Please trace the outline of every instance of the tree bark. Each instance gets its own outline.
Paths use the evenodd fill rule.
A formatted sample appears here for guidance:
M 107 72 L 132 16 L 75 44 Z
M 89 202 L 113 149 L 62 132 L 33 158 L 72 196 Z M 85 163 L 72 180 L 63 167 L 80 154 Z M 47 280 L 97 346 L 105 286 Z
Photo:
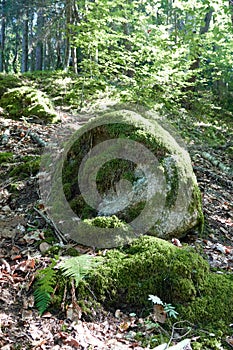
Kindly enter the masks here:
M 42 70 L 43 68 L 43 35 L 44 17 L 44 7 L 40 8 L 38 12 L 37 23 L 37 37 L 36 54 L 36 62 L 35 69 L 38 70 Z
M 70 40 L 71 30 L 70 26 L 72 21 L 72 5 L 71 1 L 73 0 L 66 0 L 65 14 L 66 18 L 66 32 L 65 51 L 64 64 L 64 68 L 66 71 L 69 67 L 70 62 L 71 54 Z
M 229 0 L 229 5 L 231 16 L 232 26 L 233 24 L 233 0 Z
M 28 70 L 28 45 L 29 27 L 29 18 L 28 20 L 29 12 L 27 7 L 26 10 L 25 17 L 23 23 L 23 28 L 22 45 L 22 59 L 21 68 L 21 72 L 27 72 Z
M 2 11 L 1 16 L 2 14 L 1 23 L 1 34 L 0 51 L 0 72 L 6 71 L 5 70 L 5 39 L 6 21 L 6 0 L 2 0 Z

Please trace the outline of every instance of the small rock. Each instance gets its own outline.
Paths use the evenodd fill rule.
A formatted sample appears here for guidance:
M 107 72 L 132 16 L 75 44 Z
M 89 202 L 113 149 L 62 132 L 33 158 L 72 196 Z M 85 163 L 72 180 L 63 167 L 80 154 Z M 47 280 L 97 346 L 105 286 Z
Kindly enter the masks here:
M 19 224 L 18 224 L 16 228 L 16 233 L 20 234 L 21 233 L 22 234 L 26 232 L 26 229 L 23 225 Z
M 6 205 L 2 207 L 2 211 L 6 213 L 10 213 L 11 211 L 10 207 L 7 205 Z
M 42 242 L 39 247 L 39 248 L 42 253 L 46 252 L 50 247 L 51 249 L 51 245 L 50 245 L 46 242 Z

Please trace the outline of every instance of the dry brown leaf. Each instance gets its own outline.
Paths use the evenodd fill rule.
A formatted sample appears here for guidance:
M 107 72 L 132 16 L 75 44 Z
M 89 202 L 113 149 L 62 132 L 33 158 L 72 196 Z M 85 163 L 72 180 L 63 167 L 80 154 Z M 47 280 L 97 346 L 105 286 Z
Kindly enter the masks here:
M 163 306 L 158 304 L 156 304 L 155 306 L 154 304 L 153 311 L 153 316 L 152 316 L 154 321 L 157 322 L 161 323 L 165 323 L 167 314 L 166 313 Z

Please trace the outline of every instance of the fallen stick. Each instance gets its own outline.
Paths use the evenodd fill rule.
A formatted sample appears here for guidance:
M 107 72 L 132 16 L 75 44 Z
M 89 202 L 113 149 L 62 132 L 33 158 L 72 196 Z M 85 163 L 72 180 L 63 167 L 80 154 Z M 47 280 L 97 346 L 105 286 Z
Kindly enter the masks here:
M 65 238 L 57 227 L 55 223 L 54 223 L 52 219 L 50 219 L 39 210 L 37 208 L 33 207 L 34 210 L 44 219 L 46 223 L 50 225 L 54 230 L 55 235 L 56 235 L 59 240 L 59 241 L 62 246 L 64 241 L 66 243 L 68 242 L 66 238 Z

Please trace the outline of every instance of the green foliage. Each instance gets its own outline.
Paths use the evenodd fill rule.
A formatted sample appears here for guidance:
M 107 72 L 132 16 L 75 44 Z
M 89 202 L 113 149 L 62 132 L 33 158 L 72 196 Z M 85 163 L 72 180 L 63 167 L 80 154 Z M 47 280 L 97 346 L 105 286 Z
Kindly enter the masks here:
M 65 283 L 69 285 L 72 278 L 75 281 L 76 287 L 79 287 L 80 283 L 95 267 L 101 263 L 101 258 L 95 259 L 91 256 L 87 255 L 78 256 L 67 258 L 58 263 L 57 260 L 59 259 L 53 259 L 50 265 L 44 269 L 39 271 L 37 275 L 36 281 L 34 287 L 34 291 L 35 303 L 38 310 L 41 316 L 47 309 L 50 305 L 56 303 L 62 299 L 62 295 L 63 288 L 56 288 L 57 285 L 61 285 Z
M 45 311 L 46 311 L 52 300 L 52 296 L 51 296 L 54 292 L 55 287 L 57 282 L 56 274 L 57 274 L 55 269 L 54 271 L 54 267 L 58 261 L 54 260 L 53 260 L 51 264 L 47 267 L 44 269 L 39 271 L 37 276 L 37 280 L 36 280 L 34 293 L 35 303 L 38 310 L 41 316 Z
M 0 73 L 0 97 L 9 89 L 10 89 L 22 86 L 23 82 L 18 76 L 11 74 L 6 74 Z
M 149 300 L 151 300 L 153 304 L 155 304 L 162 305 L 164 308 L 164 310 L 168 316 L 168 317 L 172 317 L 177 318 L 178 312 L 175 311 L 175 307 L 173 306 L 169 303 L 169 304 L 162 302 L 162 300 L 158 297 L 153 295 L 149 295 L 148 301 Z
M 58 266 L 61 270 L 64 277 L 72 278 L 75 280 L 76 286 L 77 288 L 80 282 L 80 281 L 84 279 L 91 270 L 95 268 L 99 263 L 99 261 L 94 260 L 92 256 L 86 255 L 82 255 L 80 256 L 72 257 L 64 260 L 59 263 Z
M 2 164 L 6 162 L 12 162 L 14 154 L 13 156 L 13 153 L 9 152 L 3 152 L 1 153 L 0 154 L 0 164 Z
M 151 300 L 153 304 L 155 304 L 162 305 L 164 308 L 164 310 L 168 316 L 168 317 L 172 317 L 177 318 L 178 312 L 175 311 L 175 307 L 170 304 L 164 303 L 162 301 L 159 297 L 153 295 L 149 295 L 148 301 L 149 300 Z

